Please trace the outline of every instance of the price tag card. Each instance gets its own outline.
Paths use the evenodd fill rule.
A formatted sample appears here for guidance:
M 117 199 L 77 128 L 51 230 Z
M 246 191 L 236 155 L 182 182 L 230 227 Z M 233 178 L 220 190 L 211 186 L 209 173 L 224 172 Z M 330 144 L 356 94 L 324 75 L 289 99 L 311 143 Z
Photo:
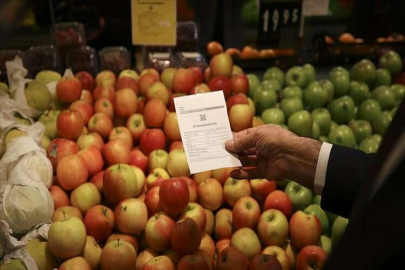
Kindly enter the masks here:
M 260 48 L 281 47 L 294 47 L 298 41 L 299 35 L 299 29 L 300 25 L 302 4 L 301 0 L 260 0 L 259 12 L 258 35 L 258 45 Z
M 174 102 L 180 130 L 182 140 L 191 174 L 204 171 L 222 168 L 241 166 L 240 160 L 235 156 L 225 150 L 225 141 L 233 138 L 229 122 L 225 100 L 222 90 L 212 92 L 186 96 L 174 98 Z
M 176 46 L 176 25 L 177 17 L 176 0 L 131 0 L 132 37 L 132 41 L 133 45 L 145 45 L 168 46 Z

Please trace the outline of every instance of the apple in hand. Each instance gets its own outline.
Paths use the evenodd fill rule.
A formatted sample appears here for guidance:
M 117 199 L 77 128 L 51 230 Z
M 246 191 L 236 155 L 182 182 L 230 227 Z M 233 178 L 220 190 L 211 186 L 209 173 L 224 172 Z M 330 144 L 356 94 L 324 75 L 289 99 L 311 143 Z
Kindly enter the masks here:
M 51 253 L 55 256 L 60 259 L 68 259 L 79 255 L 83 252 L 86 242 L 86 228 L 82 221 L 76 217 L 70 217 L 70 218 L 59 221 L 52 224 L 49 230 L 48 235 L 48 243 Z
M 145 235 L 147 243 L 153 250 L 161 252 L 170 249 L 170 235 L 175 222 L 171 217 L 164 212 L 160 212 L 150 217 L 145 228 Z
M 315 245 L 312 245 L 302 248 L 298 254 L 297 258 L 296 267 L 297 270 L 318 269 L 323 269 L 324 266 L 326 262 L 328 256 L 326 252 L 320 247 Z
M 258 229 L 258 234 L 261 240 L 266 246 L 275 245 L 280 246 L 285 243 L 288 236 L 288 223 L 287 219 L 282 212 L 276 209 L 272 209 L 264 211 L 260 218 L 258 224 L 257 231 Z
M 249 260 L 245 254 L 240 250 L 234 246 L 230 246 L 221 251 L 218 255 L 216 262 L 216 269 L 219 270 L 227 270 L 231 269 L 236 270 L 247 270 L 249 267 Z
M 232 215 L 233 224 L 235 229 L 239 229 L 247 227 L 253 229 L 255 228 L 260 216 L 260 207 L 256 200 L 251 197 L 247 196 L 239 199 L 236 203 L 233 208 Z
M 185 180 L 181 178 L 173 178 L 162 182 L 159 193 L 160 201 L 164 210 L 172 215 L 176 215 L 183 212 L 186 209 L 189 202 L 189 191 L 188 186 Z
M 252 229 L 248 228 L 243 228 L 238 230 L 232 235 L 231 242 L 231 246 L 234 246 L 240 250 L 248 257 L 249 261 L 253 259 L 253 257 L 261 253 L 262 250 L 260 241 L 258 237 L 254 231 Z
M 139 199 L 135 199 L 131 198 L 132 199 L 127 199 L 120 202 L 117 206 L 115 210 L 115 223 L 118 230 L 124 233 L 131 234 L 137 234 L 141 233 L 147 224 L 148 216 L 147 208 L 144 202 L 140 201 Z
M 179 221 L 175 223 L 170 234 L 170 243 L 173 248 L 179 255 L 183 255 L 192 254 L 197 251 L 200 246 L 201 242 L 201 233 L 197 223 L 193 219 L 189 218 L 184 219 Z
M 311 245 L 318 245 L 322 232 L 321 224 L 318 218 L 314 215 L 308 215 L 301 211 L 296 211 L 290 220 L 289 228 L 290 232 L 290 237 L 293 245 L 300 249 L 306 246 Z
M 136 251 L 132 245 L 128 242 L 117 239 L 117 240 L 110 242 L 104 246 L 101 255 L 101 260 L 100 262 L 101 270 L 117 269 L 128 270 L 133 270 L 136 263 L 137 254 Z

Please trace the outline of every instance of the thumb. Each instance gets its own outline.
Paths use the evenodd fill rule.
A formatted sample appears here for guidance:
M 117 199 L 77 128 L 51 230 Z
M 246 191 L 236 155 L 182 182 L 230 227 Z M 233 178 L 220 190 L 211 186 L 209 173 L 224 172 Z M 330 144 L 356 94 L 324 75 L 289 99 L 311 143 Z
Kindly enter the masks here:
M 229 140 L 225 142 L 225 146 L 226 150 L 236 153 L 238 153 L 249 149 L 255 146 L 255 135 L 257 135 L 253 132 L 254 133 L 245 134 L 241 136 L 234 137 L 234 139 L 233 140 Z

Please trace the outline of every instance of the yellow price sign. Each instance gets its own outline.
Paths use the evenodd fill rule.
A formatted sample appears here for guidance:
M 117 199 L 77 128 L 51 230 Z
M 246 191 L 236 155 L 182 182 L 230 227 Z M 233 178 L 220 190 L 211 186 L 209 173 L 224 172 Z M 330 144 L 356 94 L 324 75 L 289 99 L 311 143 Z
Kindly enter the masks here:
M 132 43 L 135 45 L 144 45 L 167 46 L 176 46 L 176 25 L 177 17 L 176 0 L 131 0 L 132 26 Z

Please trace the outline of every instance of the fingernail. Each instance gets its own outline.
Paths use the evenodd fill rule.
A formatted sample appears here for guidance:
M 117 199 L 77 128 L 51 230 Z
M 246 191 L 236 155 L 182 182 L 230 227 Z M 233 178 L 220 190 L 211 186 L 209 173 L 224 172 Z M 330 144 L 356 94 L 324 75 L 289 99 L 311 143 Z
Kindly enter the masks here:
M 228 148 L 232 148 L 234 144 L 234 140 L 232 138 L 231 140 L 227 140 L 225 143 L 225 147 Z

